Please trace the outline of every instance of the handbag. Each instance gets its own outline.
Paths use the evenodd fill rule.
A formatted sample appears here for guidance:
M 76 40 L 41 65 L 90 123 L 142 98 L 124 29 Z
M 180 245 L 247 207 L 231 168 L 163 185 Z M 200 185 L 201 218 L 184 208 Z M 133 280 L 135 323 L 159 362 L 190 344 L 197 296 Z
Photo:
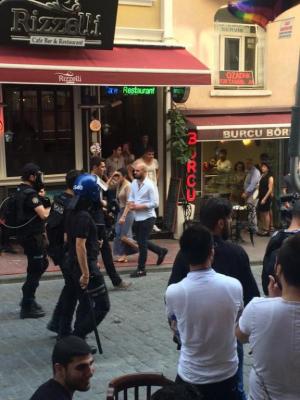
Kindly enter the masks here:
M 252 196 L 253 200 L 256 200 L 258 198 L 259 190 L 260 189 L 256 188 L 253 193 Z

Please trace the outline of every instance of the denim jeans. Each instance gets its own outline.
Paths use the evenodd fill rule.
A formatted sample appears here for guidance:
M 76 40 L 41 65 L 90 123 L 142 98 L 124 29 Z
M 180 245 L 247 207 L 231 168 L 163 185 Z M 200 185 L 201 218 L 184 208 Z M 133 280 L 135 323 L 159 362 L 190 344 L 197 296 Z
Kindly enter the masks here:
M 155 218 L 154 217 L 141 221 L 135 221 L 135 230 L 137 243 L 139 248 L 138 267 L 139 270 L 145 270 L 145 266 L 147 259 L 147 251 L 148 249 L 158 255 L 164 250 L 159 246 L 149 241 L 148 239 L 153 228 L 155 222 Z
M 246 395 L 244 391 L 243 384 L 243 344 L 238 341 L 237 342 L 237 349 L 238 359 L 239 361 L 237 375 L 236 373 L 237 379 L 238 400 L 245 400 L 247 399 Z

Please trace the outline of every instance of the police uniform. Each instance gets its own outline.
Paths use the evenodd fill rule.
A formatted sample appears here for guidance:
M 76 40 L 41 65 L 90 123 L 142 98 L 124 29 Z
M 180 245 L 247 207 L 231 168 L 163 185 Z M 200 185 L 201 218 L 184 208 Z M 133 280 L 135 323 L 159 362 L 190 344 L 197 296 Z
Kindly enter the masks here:
M 61 336 L 65 336 L 71 334 L 71 327 L 73 315 L 76 307 L 77 299 L 73 292 L 74 288 L 71 272 L 69 266 L 67 254 L 68 249 L 66 243 L 64 242 L 65 222 L 65 216 L 68 205 L 73 196 L 73 195 L 66 192 L 62 192 L 57 196 L 55 196 L 47 222 L 47 231 L 49 243 L 48 254 L 53 260 L 54 264 L 59 266 L 65 281 L 65 284 L 62 290 L 52 315 L 51 319 L 46 328 L 57 333 Z
M 74 335 L 84 338 L 88 333 L 92 332 L 94 328 L 92 316 L 90 310 L 89 300 L 85 291 L 81 289 L 79 282 L 81 271 L 77 258 L 76 247 L 76 238 L 86 239 L 86 248 L 88 265 L 90 278 L 87 290 L 88 289 L 91 293 L 96 323 L 97 326 L 103 320 L 110 308 L 110 304 L 107 290 L 103 276 L 98 267 L 97 262 L 100 248 L 99 245 L 96 225 L 91 216 L 87 210 L 80 209 L 70 211 L 67 217 L 66 226 L 67 236 L 68 240 L 69 264 L 72 270 L 74 286 L 79 303 L 76 314 L 76 319 L 74 325 Z
M 111 280 L 114 287 L 118 287 L 122 284 L 122 280 L 116 269 L 113 260 L 112 253 L 105 227 L 105 219 L 103 210 L 99 200 L 96 204 L 95 202 L 91 210 L 91 214 L 95 223 L 97 227 L 98 240 L 102 240 L 102 245 L 100 250 L 104 266 L 106 270 L 108 275 Z M 102 190 L 100 190 L 100 200 L 103 195 Z
M 23 200 L 23 205 L 22 209 L 24 222 L 24 226 L 17 230 L 17 236 L 18 240 L 24 249 L 24 253 L 26 254 L 28 263 L 27 270 L 27 276 L 24 285 L 22 286 L 23 298 L 21 302 L 21 309 L 20 318 L 37 318 L 43 316 L 44 313 L 39 305 L 35 301 L 35 293 L 42 275 L 48 267 L 48 261 L 46 249 L 45 225 L 43 220 L 39 217 L 35 211 L 36 207 L 43 205 L 37 193 L 32 186 L 25 183 L 19 184 L 19 190 L 24 193 Z M 25 222 L 30 221 L 29 224 Z

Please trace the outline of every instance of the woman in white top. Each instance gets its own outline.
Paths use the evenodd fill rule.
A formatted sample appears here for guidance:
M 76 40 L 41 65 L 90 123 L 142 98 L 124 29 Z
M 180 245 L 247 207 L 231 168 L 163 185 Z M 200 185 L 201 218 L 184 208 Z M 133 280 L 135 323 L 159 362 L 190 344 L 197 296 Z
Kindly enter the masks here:
M 249 341 L 253 354 L 253 365 L 250 373 L 249 388 L 249 400 L 300 400 L 300 394 L 300 274 L 300 260 L 299 256 L 300 240 L 300 234 L 295 234 L 283 242 L 278 254 L 276 269 L 276 278 L 269 276 L 270 281 L 268 289 L 270 298 L 254 298 L 246 307 L 239 321 L 239 326 L 236 333 L 239 340 L 243 342 Z
M 159 165 L 158 160 L 154 158 L 154 150 L 150 147 L 148 148 L 147 148 L 143 156 L 135 161 L 134 164 L 142 163 L 146 165 L 147 169 L 147 176 L 157 187 L 159 176 Z M 132 165 L 128 167 L 129 176 L 132 180 L 134 179 L 133 174 L 133 165 Z
M 112 182 L 114 182 L 116 186 L 116 197 L 118 201 L 120 209 L 117 217 L 117 221 L 115 225 L 115 231 L 116 235 L 113 242 L 113 253 L 116 258 L 116 262 L 127 262 L 127 255 L 135 253 L 138 251 L 138 247 L 136 243 L 132 238 L 132 227 L 134 220 L 134 212 L 130 211 L 126 207 L 128 200 L 129 195 L 131 191 L 131 186 L 130 182 L 126 178 L 127 174 L 127 170 L 124 168 L 119 168 L 112 176 Z M 121 217 L 125 220 L 121 225 L 119 221 Z

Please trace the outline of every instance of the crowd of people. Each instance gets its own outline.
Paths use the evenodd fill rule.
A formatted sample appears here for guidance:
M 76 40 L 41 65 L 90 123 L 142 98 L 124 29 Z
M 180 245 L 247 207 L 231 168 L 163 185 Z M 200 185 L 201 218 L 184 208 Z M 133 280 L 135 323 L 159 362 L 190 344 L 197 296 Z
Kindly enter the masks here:
M 216 172 L 219 185 L 218 189 L 222 195 L 228 196 L 233 204 L 242 206 L 247 205 L 249 215 L 249 227 L 254 235 L 255 232 L 258 236 L 270 236 L 273 229 L 272 202 L 274 195 L 274 177 L 272 173 L 270 160 L 266 153 L 260 154 L 260 164 L 254 164 L 253 159 L 246 159 L 246 161 L 237 161 L 233 167 L 231 162 L 227 157 L 227 149 L 220 149 L 218 153 L 218 160 L 211 159 L 207 167 L 207 170 Z
M 200 221 L 192 223 L 183 233 L 180 239 L 180 249 L 174 261 L 165 296 L 166 312 L 175 343 L 180 352 L 174 387 L 161 390 L 153 399 L 157 400 L 170 393 L 173 399 L 232 400 L 246 400 L 243 382 L 243 343 L 249 342 L 254 360 L 249 379 L 249 400 L 280 399 L 297 400 L 300 394 L 300 384 L 297 378 L 300 371 L 299 357 L 300 339 L 299 321 L 300 313 L 300 266 L 298 254 L 300 243 L 300 201 L 293 203 L 291 224 L 288 228 L 275 233 L 268 244 L 263 262 L 262 283 L 266 298 L 261 296 L 250 267 L 249 257 L 243 248 L 229 240 L 233 204 L 228 199 L 220 197 L 207 199 L 200 207 Z M 99 156 L 91 157 L 89 174 L 73 169 L 66 174 L 66 189 L 51 202 L 46 195 L 40 168 L 31 162 L 22 169 L 22 182 L 17 189 L 15 200 L 18 223 L 18 239 L 27 257 L 27 276 L 22 288 L 20 318 L 40 318 L 46 314 L 35 298 L 41 276 L 48 267 L 48 255 L 60 266 L 64 280 L 64 286 L 47 327 L 58 334 L 52 357 L 53 378 L 41 386 L 30 399 L 72 399 L 74 392 L 88 390 L 93 372 L 93 355 L 97 350 L 86 343 L 86 338 L 106 316 L 110 309 L 110 300 L 104 278 L 99 268 L 98 259 L 100 252 L 109 277 L 116 288 L 127 289 L 131 283 L 122 280 L 115 267 L 111 248 L 105 228 L 105 210 L 110 204 L 109 188 L 114 191 L 119 205 L 113 250 L 119 261 L 124 262 L 129 254 L 138 252 L 138 266 L 129 276 L 138 278 L 146 276 L 147 249 L 157 254 L 157 265 L 162 263 L 168 250 L 148 240 L 155 223 L 155 210 L 158 206 L 158 191 L 149 167 L 154 156 L 147 146 L 142 157 L 126 166 L 115 165 L 110 176 L 106 177 L 107 163 Z M 251 194 L 261 185 L 261 192 L 257 197 L 263 207 L 268 203 L 270 188 L 270 172 L 267 161 L 261 160 L 261 172 L 247 159 L 248 174 L 245 178 L 243 196 L 249 203 Z M 229 168 L 224 154 L 218 166 Z M 135 227 L 135 241 L 132 234 L 132 223 Z M 157 180 L 159 168 L 154 168 Z

